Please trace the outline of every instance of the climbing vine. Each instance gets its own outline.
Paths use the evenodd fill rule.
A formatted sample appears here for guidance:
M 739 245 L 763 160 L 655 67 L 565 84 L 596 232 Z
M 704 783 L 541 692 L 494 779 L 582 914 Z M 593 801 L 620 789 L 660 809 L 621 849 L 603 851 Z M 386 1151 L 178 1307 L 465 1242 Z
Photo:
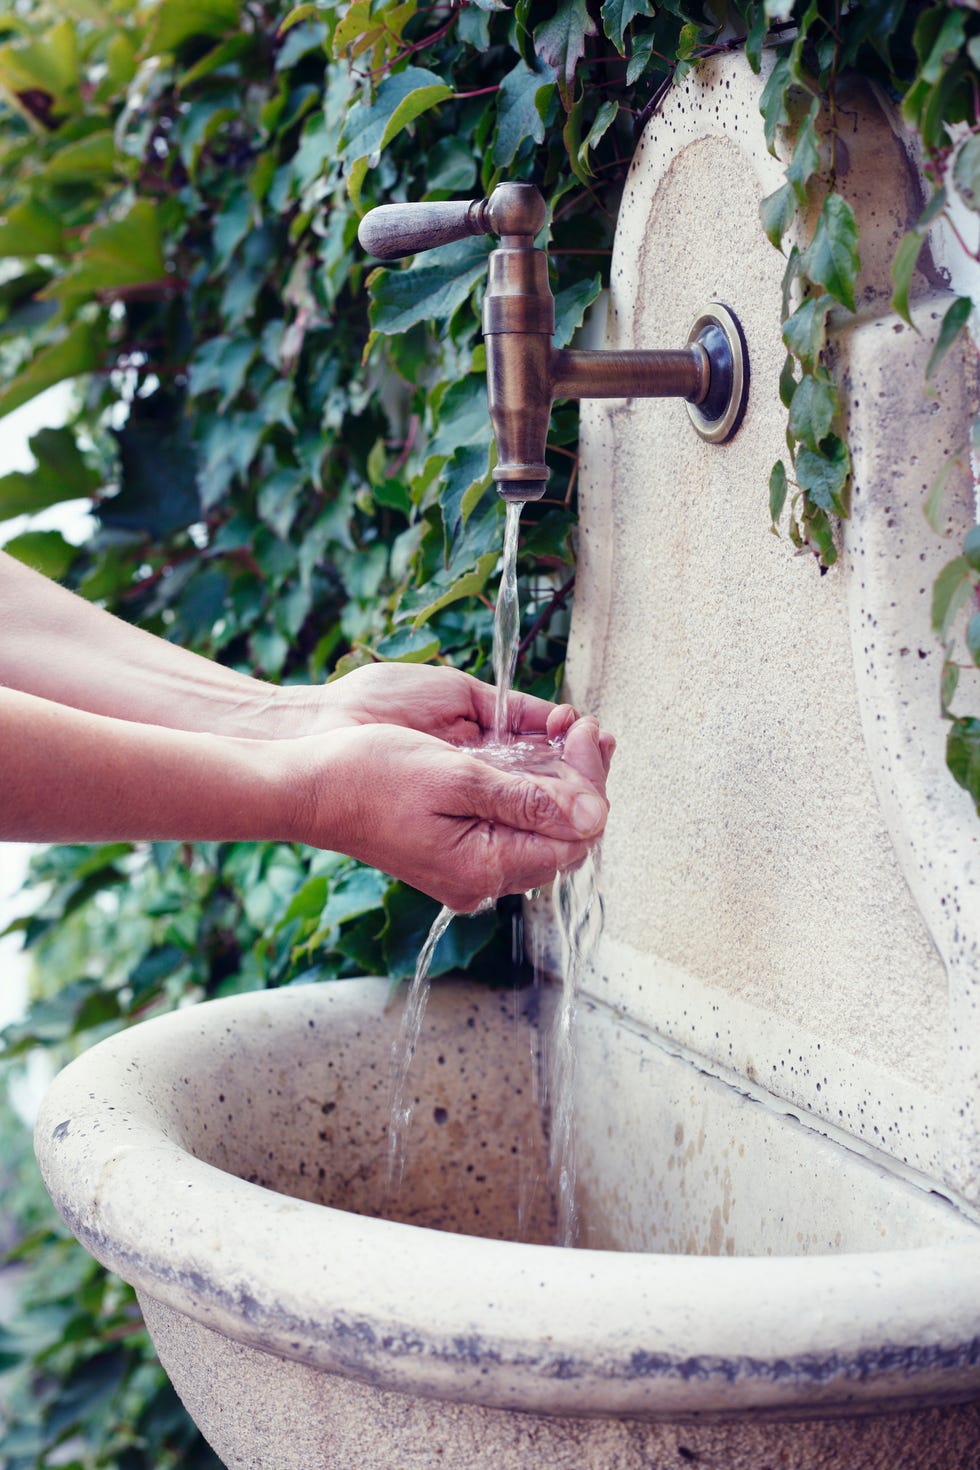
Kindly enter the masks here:
M 80 547 L 30 521 L 7 549 L 152 632 L 277 681 L 321 680 L 370 659 L 436 660 L 486 672 L 500 535 L 478 320 L 488 241 L 445 246 L 398 267 L 375 269 L 355 243 L 359 217 L 376 203 L 487 194 L 502 177 L 535 181 L 549 201 L 547 232 L 561 343 L 568 342 L 606 283 L 621 186 L 639 136 L 669 86 L 705 56 L 740 48 L 766 76 L 759 129 L 785 165 L 785 183 L 763 205 L 760 227 L 786 256 L 781 393 L 787 412 L 787 452 L 770 477 L 769 512 L 794 547 L 829 568 L 848 506 L 850 461 L 827 340 L 831 315 L 853 312 L 862 241 L 838 182 L 838 100 L 844 77 L 856 70 L 887 90 L 920 140 L 932 196 L 894 259 L 894 309 L 909 319 L 912 275 L 937 221 L 980 209 L 980 15 L 974 5 L 903 0 L 701 3 L 595 0 L 21 0 L 0 14 L 0 418 L 57 383 L 75 384 L 65 419 L 33 436 L 34 468 L 0 477 L 0 523 L 77 499 L 91 506 L 93 532 Z M 432 914 L 427 902 L 379 873 L 335 856 L 280 845 L 57 847 L 34 860 L 31 913 L 17 924 L 38 965 L 33 1007 L 2 1035 L 6 1074 L 46 1047 L 65 1051 L 182 1001 L 369 971 L 405 976 Z M 17 1201 L 26 1296 L 20 1321 L 0 1331 L 0 1368 L 15 1371 L 0 1457 L 12 1470 L 63 1464 L 82 1470 L 214 1466 L 154 1365 L 131 1296 L 67 1239 L 38 1194 L 24 1144 L 2 1194 Z M 577 410 L 565 404 L 552 417 L 549 495 L 526 512 L 519 556 L 525 623 L 518 680 L 546 696 L 559 690 L 574 563 Z M 980 664 L 980 530 L 973 530 L 936 585 L 935 626 L 945 642 L 961 626 L 974 664 Z M 953 774 L 980 803 L 980 720 L 951 713 L 960 669 L 949 657 L 942 691 Z M 462 963 L 496 973 L 509 962 L 499 927 L 488 916 L 454 930 L 436 968 Z M 959 296 L 948 310 L 929 371 L 965 330 L 970 302 Z M 925 507 L 938 525 L 939 481 Z

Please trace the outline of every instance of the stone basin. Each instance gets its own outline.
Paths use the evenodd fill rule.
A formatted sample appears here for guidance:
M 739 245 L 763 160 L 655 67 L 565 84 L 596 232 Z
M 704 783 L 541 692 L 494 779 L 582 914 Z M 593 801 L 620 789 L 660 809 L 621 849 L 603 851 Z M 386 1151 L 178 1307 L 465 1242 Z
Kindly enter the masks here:
M 392 1044 L 401 1022 L 386 979 L 366 979 L 237 996 L 181 1010 L 106 1040 L 71 1064 L 52 1084 L 37 1122 L 36 1149 L 47 1187 L 70 1229 L 95 1257 L 134 1285 L 159 1356 L 191 1413 L 227 1467 L 498 1470 L 516 1466 L 625 1470 L 699 1463 L 751 1470 L 765 1466 L 970 1467 L 980 1463 L 980 1232 L 947 1201 L 633 1036 L 642 1066 L 617 1036 L 618 1075 L 596 1073 L 587 1004 L 581 1007 L 590 1083 L 611 1118 L 621 1092 L 634 1116 L 608 1126 L 610 1155 L 631 1140 L 622 1167 L 650 1179 L 648 1240 L 671 1238 L 677 1250 L 556 1247 L 540 1077 L 542 991 L 491 990 L 460 979 L 435 983 L 409 1085 L 415 1108 L 403 1183 L 394 1204 L 385 1201 Z M 702 1169 L 669 1168 L 659 1149 L 635 1163 L 636 1116 L 658 1137 L 668 1116 L 692 1140 Z M 581 1190 L 582 1239 L 616 1239 L 615 1196 L 588 1188 Z M 710 1159 L 731 1136 L 759 1145 L 732 1151 L 722 1193 Z

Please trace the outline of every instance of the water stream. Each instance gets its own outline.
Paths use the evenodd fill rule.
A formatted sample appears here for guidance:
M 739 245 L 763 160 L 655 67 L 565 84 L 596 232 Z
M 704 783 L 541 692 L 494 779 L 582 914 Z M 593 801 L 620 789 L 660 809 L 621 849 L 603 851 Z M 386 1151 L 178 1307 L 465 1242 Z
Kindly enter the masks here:
M 430 986 L 429 972 L 436 947 L 455 915 L 453 909 L 443 906 L 434 921 L 420 952 L 404 1010 L 399 1035 L 392 1048 L 392 1079 L 386 1179 L 386 1198 L 390 1201 L 399 1191 L 404 1170 L 406 1142 L 415 1104 L 407 1099 L 409 1073 L 417 1046 Z
M 495 613 L 493 644 L 493 663 L 496 694 L 494 729 L 494 742 L 499 745 L 507 745 L 510 733 L 508 718 L 508 700 L 513 681 L 519 647 L 520 615 L 517 580 L 517 553 L 520 519 L 524 501 L 508 501 L 506 507 L 502 568 Z
M 562 944 L 563 987 L 550 1048 L 550 1063 L 545 1102 L 551 1104 L 550 1163 L 557 1204 L 559 1245 L 572 1246 L 576 1237 L 574 1128 L 573 1117 L 574 1052 L 572 1034 L 577 990 L 601 932 L 602 906 L 598 888 L 598 847 L 578 870 L 558 876 L 554 889 L 555 918 Z M 507 708 L 519 649 L 520 615 L 517 581 L 517 546 L 522 502 L 507 502 L 502 567 L 494 624 L 493 663 L 496 691 L 492 740 L 471 750 L 473 754 L 502 769 L 553 770 L 562 755 L 561 742 L 550 742 L 544 735 L 512 738 Z M 414 1107 L 408 1095 L 409 1072 L 418 1042 L 430 985 L 429 972 L 437 944 L 456 914 L 444 906 L 436 917 L 420 953 L 404 1010 L 400 1031 L 392 1049 L 392 1079 L 385 1204 L 390 1207 L 400 1187 L 404 1171 L 407 1138 Z M 541 1180 L 529 1179 L 522 1165 L 519 1181 L 518 1218 L 526 1217 Z
M 550 1163 L 557 1208 L 557 1244 L 570 1247 L 577 1243 L 575 1132 L 574 1128 L 575 1068 L 574 1025 L 578 993 L 594 954 L 602 929 L 603 907 L 599 883 L 600 847 L 595 845 L 580 868 L 560 874 L 555 883 L 553 893 L 554 914 L 562 945 L 562 992 L 554 1026 L 548 1083 L 550 1090 Z

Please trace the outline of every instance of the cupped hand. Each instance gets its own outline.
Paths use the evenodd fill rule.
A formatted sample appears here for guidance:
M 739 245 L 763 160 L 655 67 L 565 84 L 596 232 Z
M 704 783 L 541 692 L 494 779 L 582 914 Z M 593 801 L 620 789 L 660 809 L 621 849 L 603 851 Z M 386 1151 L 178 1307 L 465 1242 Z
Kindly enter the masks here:
M 401 879 L 458 912 L 470 912 L 488 899 L 549 883 L 557 872 L 579 865 L 604 828 L 608 809 L 604 793 L 608 753 L 603 749 L 595 720 L 564 722 L 565 758 L 548 774 L 501 770 L 427 731 L 392 724 L 366 723 L 296 742 L 304 764 L 299 839 L 344 852 Z M 454 738 L 466 733 L 460 724 L 450 722 Z M 545 705 L 544 724 L 554 706 Z
M 325 731 L 377 723 L 397 725 L 433 735 L 458 746 L 478 745 L 494 734 L 496 688 L 460 670 L 445 666 L 378 663 L 361 667 L 321 688 L 314 729 Z M 508 732 L 513 735 L 545 735 L 552 740 L 563 740 L 580 716 L 570 704 L 559 704 L 514 690 L 508 696 Z M 599 732 L 599 753 L 606 775 L 615 745 L 613 738 Z

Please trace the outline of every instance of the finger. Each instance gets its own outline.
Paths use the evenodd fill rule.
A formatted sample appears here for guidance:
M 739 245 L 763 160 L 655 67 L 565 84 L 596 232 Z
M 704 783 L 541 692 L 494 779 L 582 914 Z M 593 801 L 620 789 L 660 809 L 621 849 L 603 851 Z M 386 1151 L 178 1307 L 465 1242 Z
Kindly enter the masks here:
M 467 778 L 456 794 L 457 801 L 468 804 L 468 810 L 456 810 L 458 816 L 473 815 L 518 831 L 535 833 L 564 842 L 577 842 L 596 838 L 606 825 L 607 805 L 595 786 L 571 766 L 563 770 L 560 779 L 540 779 L 534 775 L 502 771 L 469 757 L 466 762 Z
M 586 842 L 561 842 L 530 832 L 520 832 L 483 822 L 472 822 L 459 836 L 456 848 L 457 864 L 452 886 L 452 900 L 442 897 L 459 911 L 470 911 L 490 895 L 495 899 L 505 894 L 525 892 L 550 883 L 559 873 L 578 866 L 586 860 L 591 844 Z
M 572 705 L 566 703 L 553 708 L 548 717 L 546 729 L 548 737 L 552 742 L 563 742 L 569 730 L 579 717 L 578 713 Z
M 563 756 L 564 762 L 575 769 L 604 794 L 606 771 L 602 756 L 598 723 L 594 717 L 588 716 L 580 719 L 571 726 L 565 738 Z
M 553 702 L 540 697 L 511 690 L 508 695 L 507 708 L 507 725 L 509 734 L 523 734 L 546 733 L 551 736 L 550 721 L 556 709 L 568 710 L 569 706 L 556 706 Z M 496 688 L 467 675 L 471 682 L 469 690 L 474 714 L 484 732 L 492 732 L 496 716 Z
M 600 750 L 605 771 L 607 776 L 610 769 L 612 758 L 615 752 L 617 743 L 614 737 L 608 734 L 602 733 L 599 738 Z

